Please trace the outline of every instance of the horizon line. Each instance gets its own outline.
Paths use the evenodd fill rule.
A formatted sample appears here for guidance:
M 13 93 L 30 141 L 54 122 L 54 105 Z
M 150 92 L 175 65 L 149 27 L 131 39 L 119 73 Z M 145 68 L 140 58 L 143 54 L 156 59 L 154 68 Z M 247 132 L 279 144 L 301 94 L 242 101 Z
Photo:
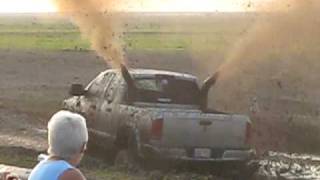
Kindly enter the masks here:
M 117 13 L 150 13 L 167 14 L 173 13 L 177 14 L 181 13 L 182 14 L 208 14 L 225 13 L 256 13 L 256 11 L 114 11 Z M 48 12 L 0 12 L 0 14 L 60 14 L 65 12 L 50 11 L 46 11 Z

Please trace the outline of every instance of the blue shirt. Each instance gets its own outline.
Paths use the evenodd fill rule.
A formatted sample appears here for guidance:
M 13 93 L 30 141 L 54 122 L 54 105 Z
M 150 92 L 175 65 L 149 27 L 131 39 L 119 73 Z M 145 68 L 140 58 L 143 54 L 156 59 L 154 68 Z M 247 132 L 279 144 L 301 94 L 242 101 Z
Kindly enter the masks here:
M 75 168 L 67 162 L 63 160 L 44 160 L 37 164 L 37 165 L 32 171 L 28 179 L 29 180 L 59 180 L 59 177 L 67 170 Z

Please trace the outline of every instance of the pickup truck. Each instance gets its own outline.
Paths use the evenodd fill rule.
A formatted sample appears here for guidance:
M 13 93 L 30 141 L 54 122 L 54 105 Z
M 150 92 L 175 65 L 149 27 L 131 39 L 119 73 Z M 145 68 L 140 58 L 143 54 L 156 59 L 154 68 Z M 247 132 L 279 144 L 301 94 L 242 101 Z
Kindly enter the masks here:
M 207 109 L 207 101 L 209 89 L 216 83 L 219 72 L 210 77 L 200 86 L 196 77 L 192 75 L 174 72 L 146 69 L 128 69 L 124 66 L 118 69 L 110 69 L 102 72 L 84 88 L 81 84 L 72 84 L 70 91 L 71 97 L 63 102 L 64 109 L 79 113 L 86 117 L 89 130 L 90 140 L 106 148 L 116 149 L 119 155 L 124 149 L 130 156 L 144 159 L 153 158 L 192 162 L 249 162 L 255 155 L 255 151 L 250 142 L 252 128 L 250 119 L 244 115 L 230 114 Z

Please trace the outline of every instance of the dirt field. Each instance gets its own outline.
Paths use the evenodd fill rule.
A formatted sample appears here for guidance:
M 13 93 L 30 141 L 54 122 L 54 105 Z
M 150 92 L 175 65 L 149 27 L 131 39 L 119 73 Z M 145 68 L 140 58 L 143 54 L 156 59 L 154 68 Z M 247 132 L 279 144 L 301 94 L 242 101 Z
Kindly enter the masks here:
M 0 50 L 0 71 L 1 75 L 0 98 L 0 164 L 3 163 L 14 165 L 18 165 L 31 168 L 36 162 L 36 158 L 37 154 L 46 150 L 46 124 L 51 115 L 58 110 L 63 99 L 68 96 L 67 92 L 70 84 L 74 82 L 88 83 L 99 72 L 107 68 L 106 64 L 92 52 L 73 52 L 69 51 L 49 52 L 13 50 Z M 84 163 L 84 168 L 87 173 L 93 179 L 103 179 L 107 177 L 112 179 L 139 179 L 147 177 L 154 177 L 155 179 L 167 176 L 173 179 L 178 179 L 173 177 L 177 176 L 186 177 L 190 175 L 180 174 L 169 175 L 172 173 L 144 172 L 126 173 L 121 170 L 117 170 L 102 162 L 89 157 Z M 142 61 L 134 61 L 131 66 L 169 69 L 173 70 L 184 65 L 183 72 L 189 72 L 192 68 L 191 59 L 183 52 L 174 53 L 158 54 L 155 57 L 154 54 L 142 53 L 131 54 L 132 59 L 139 59 Z M 98 165 L 94 169 L 90 168 L 91 161 L 98 161 Z M 174 60 L 176 65 L 169 63 Z M 201 177 L 201 175 L 192 175 L 195 177 Z M 152 62 L 148 60 L 152 58 Z M 21 151 L 24 155 L 20 155 Z
M 30 18 L 24 19 L 18 18 L 14 20 L 1 17 L 0 33 L 4 38 L 0 38 L 0 163 L 12 164 L 31 168 L 36 162 L 37 154 L 46 150 L 46 124 L 51 115 L 59 109 L 62 101 L 68 94 L 69 85 L 74 82 L 86 84 L 98 73 L 108 67 L 89 47 L 86 41 L 81 39 L 78 31 L 68 22 L 59 20 Z M 262 167 L 260 174 L 270 178 L 289 177 L 296 173 L 296 178 L 315 179 L 319 176 L 319 162 L 316 156 L 291 156 L 287 154 L 267 154 L 269 150 L 285 152 L 294 152 L 319 154 L 320 127 L 319 123 L 319 100 L 317 96 L 319 88 L 316 84 L 312 90 L 315 95 L 311 99 L 301 99 L 299 93 L 291 85 L 280 89 L 272 78 L 266 77 L 267 83 L 256 83 L 262 87 L 250 89 L 243 86 L 247 81 L 240 76 L 231 82 L 218 82 L 217 86 L 210 93 L 210 107 L 229 112 L 243 113 L 249 115 L 253 121 L 255 129 L 254 136 L 254 142 L 259 153 L 265 155 L 261 161 Z M 207 76 L 213 73 L 225 59 L 226 52 L 236 37 L 240 36 L 245 27 L 251 23 L 250 17 L 240 16 L 227 17 L 222 15 L 209 18 L 201 17 L 199 21 L 184 19 L 180 25 L 176 26 L 177 19 L 163 18 L 155 19 L 154 23 L 149 23 L 153 18 L 141 20 L 139 16 L 134 17 L 138 25 L 134 23 L 129 24 L 130 30 L 125 40 L 127 44 L 131 44 L 127 51 L 130 67 L 162 69 L 190 73 L 198 76 L 202 80 Z M 82 167 L 91 179 L 212 179 L 220 179 L 205 174 L 150 171 L 128 172 L 114 168 L 98 159 L 89 156 L 85 160 Z M 192 28 L 186 30 L 185 26 L 195 22 L 206 25 L 198 29 Z M 206 49 L 206 43 L 212 45 Z M 202 50 L 194 52 L 194 48 Z M 230 21 L 224 20 L 228 17 Z M 236 89 L 240 91 L 230 91 Z
M 100 59 L 92 52 L 74 52 L 70 51 L 50 52 L 11 50 L 0 50 L 0 58 L 1 87 L 0 101 L 0 148 L 1 154 L 0 163 L 7 163 L 31 168 L 36 162 L 36 158 L 37 154 L 46 150 L 46 123 L 50 116 L 59 109 L 61 101 L 67 96 L 68 86 L 73 82 L 80 82 L 86 84 L 99 72 L 107 68 L 104 62 Z M 91 179 L 100 179 L 113 177 L 115 179 L 139 179 L 143 177 L 154 179 L 161 179 L 165 178 L 174 179 L 187 179 L 190 177 L 201 179 L 206 179 L 209 175 L 187 173 L 165 172 L 152 171 L 150 172 L 127 172 L 120 169 L 115 169 L 95 158 L 87 157 L 84 162 L 83 168 Z M 197 74 L 197 67 L 190 56 L 185 52 L 159 53 L 158 54 L 143 52 L 130 54 L 131 59 L 137 59 L 131 63 L 131 67 L 139 67 L 178 70 L 182 72 L 191 72 Z M 264 169 L 261 173 L 267 176 L 272 176 L 281 169 L 287 167 L 287 173 L 282 176 L 287 176 L 289 172 L 296 170 L 286 166 L 289 160 L 281 160 L 281 158 L 271 158 L 271 161 L 262 161 Z M 272 127 L 273 126 L 265 122 L 259 125 Z M 277 146 L 260 144 L 264 148 Z M 14 152 L 21 152 L 29 156 L 22 156 Z M 91 163 L 98 164 L 92 168 Z M 206 72 L 199 73 L 204 77 Z M 316 170 L 312 175 L 317 177 Z M 275 128 L 270 131 L 278 132 Z M 211 175 L 211 179 L 218 179 Z M 261 118 L 252 117 L 257 119 L 261 121 Z M 282 165 L 277 164 L 277 159 Z M 259 141 L 265 139 L 260 137 Z M 259 179 L 266 176 L 259 176 Z M 282 142 L 279 140 L 273 142 Z M 21 148 L 13 148 L 17 146 Z M 306 167 L 310 169 L 314 167 Z

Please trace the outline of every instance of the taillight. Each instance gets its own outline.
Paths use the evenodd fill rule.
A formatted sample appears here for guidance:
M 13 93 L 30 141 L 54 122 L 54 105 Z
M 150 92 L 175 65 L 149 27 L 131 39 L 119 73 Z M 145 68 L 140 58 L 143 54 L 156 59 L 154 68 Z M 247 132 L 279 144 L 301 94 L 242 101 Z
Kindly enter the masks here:
M 157 119 L 152 121 L 151 134 L 151 138 L 153 139 L 160 140 L 162 136 L 163 123 L 163 119 Z
M 245 142 L 246 144 L 250 144 L 251 143 L 252 133 L 252 124 L 248 122 L 246 124 L 246 131 Z

